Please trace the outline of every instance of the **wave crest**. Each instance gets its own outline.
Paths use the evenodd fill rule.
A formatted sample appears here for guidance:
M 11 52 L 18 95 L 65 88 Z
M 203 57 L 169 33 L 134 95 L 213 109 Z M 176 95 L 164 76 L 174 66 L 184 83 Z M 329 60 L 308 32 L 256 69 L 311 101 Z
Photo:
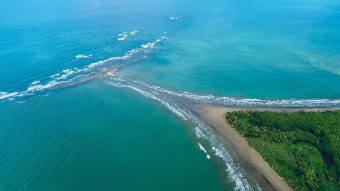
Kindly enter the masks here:
M 121 69 L 136 63 L 144 59 L 155 49 L 156 45 L 166 38 L 162 36 L 154 41 L 145 43 L 138 47 L 130 50 L 120 56 L 116 56 L 112 57 L 106 59 L 91 63 L 81 68 L 76 68 L 66 69 L 58 73 L 51 75 L 45 83 L 37 80 L 33 82 L 28 86 L 26 90 L 18 92 L 1 92 L 0 96 L 0 100 L 14 100 L 19 98 L 23 98 L 45 92 L 49 90 L 54 89 L 71 86 L 87 81 L 101 78 L 100 71 L 104 68 L 112 68 Z M 134 35 L 139 31 L 133 31 L 128 34 Z

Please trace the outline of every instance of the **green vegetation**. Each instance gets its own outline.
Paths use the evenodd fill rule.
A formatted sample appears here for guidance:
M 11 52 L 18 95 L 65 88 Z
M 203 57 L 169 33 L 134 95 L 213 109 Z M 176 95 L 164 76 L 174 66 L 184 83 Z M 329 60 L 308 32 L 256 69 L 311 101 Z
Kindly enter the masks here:
M 227 113 L 226 117 L 229 123 L 235 128 L 246 138 L 251 146 L 255 148 L 272 167 L 287 180 L 290 185 L 296 190 L 340 190 L 340 111 L 314 112 L 273 112 L 267 111 L 263 112 L 255 111 L 239 111 Z

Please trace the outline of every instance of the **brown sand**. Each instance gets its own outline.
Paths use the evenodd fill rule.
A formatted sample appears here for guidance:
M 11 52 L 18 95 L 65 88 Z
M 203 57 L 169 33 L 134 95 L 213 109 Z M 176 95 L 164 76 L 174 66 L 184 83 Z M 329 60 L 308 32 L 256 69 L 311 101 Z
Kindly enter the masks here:
M 101 70 L 100 73 L 101 75 L 105 77 L 108 76 L 115 76 L 117 72 L 117 70 L 118 69 L 114 68 L 110 70 L 106 68 L 105 68 Z
M 190 105 L 189 107 L 194 113 L 198 115 L 223 139 L 236 155 L 239 159 L 241 163 L 245 166 L 247 170 L 256 180 L 259 184 L 263 190 L 268 190 L 289 191 L 293 190 L 286 182 L 283 178 L 278 175 L 256 150 L 249 145 L 245 138 L 241 136 L 238 132 L 227 123 L 225 116 L 227 112 L 242 110 L 273 111 L 297 111 L 301 110 L 308 111 L 317 111 L 336 110 L 336 108 L 316 108 L 294 109 L 278 109 L 258 108 L 250 109 L 232 108 L 217 106 L 199 104 L 201 105 Z

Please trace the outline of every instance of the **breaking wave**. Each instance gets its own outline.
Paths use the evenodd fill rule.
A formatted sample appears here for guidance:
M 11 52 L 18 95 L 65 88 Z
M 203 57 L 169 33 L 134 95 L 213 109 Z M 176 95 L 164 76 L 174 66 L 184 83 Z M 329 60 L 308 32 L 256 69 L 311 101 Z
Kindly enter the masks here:
M 325 107 L 340 107 L 340 100 L 320 99 L 300 99 L 276 100 L 254 99 L 246 99 L 227 97 L 222 97 L 211 95 L 199 95 L 187 92 L 179 92 L 173 91 L 157 86 L 151 85 L 138 81 L 116 77 L 112 77 L 106 82 L 109 84 L 116 87 L 128 88 L 151 99 L 159 102 L 166 107 L 177 116 L 193 124 L 195 128 L 195 134 L 198 139 L 208 143 L 210 149 L 204 148 L 202 144 L 198 143 L 200 148 L 209 160 L 211 156 L 215 156 L 224 162 L 225 169 L 231 182 L 233 182 L 235 186 L 235 190 L 261 190 L 258 184 L 252 179 L 244 176 L 245 173 L 233 158 L 232 154 L 226 149 L 219 138 L 214 134 L 206 123 L 192 112 L 188 106 L 187 108 L 187 103 L 206 103 L 224 106 L 241 107 L 264 107 L 287 108 Z
M 151 91 L 158 94 L 166 94 L 173 97 L 180 98 L 186 101 L 189 101 L 195 103 L 199 103 L 212 104 L 221 106 L 238 107 L 257 107 L 280 108 L 308 108 L 308 107 L 312 108 L 319 107 L 319 108 L 326 107 L 340 107 L 340 99 L 266 99 L 244 98 L 236 98 L 225 96 L 203 95 L 196 94 L 187 92 L 179 92 L 173 91 L 157 86 L 148 84 L 138 81 L 129 80 L 128 83 L 133 84 L 134 87 L 142 87 Z
M 43 94 L 49 90 L 61 88 L 76 85 L 88 81 L 104 77 L 99 72 L 105 68 L 108 69 L 114 69 L 118 70 L 131 65 L 139 62 L 146 58 L 155 48 L 157 44 L 164 40 L 166 37 L 162 36 L 154 41 L 145 43 L 138 47 L 130 50 L 120 56 L 116 56 L 112 57 L 106 59 L 91 63 L 85 66 L 80 68 L 76 68 L 66 69 L 58 73 L 51 75 L 48 79 L 42 80 L 37 80 L 33 82 L 28 86 L 26 90 L 22 91 L 14 92 L 4 92 L 0 91 L 0 100 L 14 100 L 23 99 L 29 96 L 40 94 Z M 129 34 L 137 34 L 137 30 L 129 33 Z
M 141 94 L 148 98 L 152 99 L 159 102 L 164 105 L 172 112 L 179 117 L 193 124 L 195 128 L 195 134 L 198 139 L 209 143 L 210 150 L 206 149 L 199 143 L 200 149 L 205 153 L 207 158 L 209 159 L 213 156 L 223 161 L 225 168 L 226 173 L 228 173 L 230 180 L 235 186 L 235 190 L 259 190 L 259 188 L 255 181 L 249 179 L 244 176 L 245 173 L 239 165 L 234 161 L 232 156 L 230 152 L 226 150 L 220 140 L 216 136 L 210 129 L 206 123 L 193 113 L 185 105 L 186 100 L 182 99 L 183 97 L 178 96 L 178 94 L 169 90 L 166 90 L 157 86 L 151 86 L 141 82 L 126 79 L 111 77 L 111 79 L 107 81 L 108 84 L 117 87 L 128 88 Z
M 196 115 L 187 107 L 187 103 L 202 103 L 233 107 L 265 107 L 288 108 L 325 107 L 340 107 L 340 99 L 282 99 L 280 100 L 240 98 L 236 98 L 223 96 L 205 95 L 201 95 L 187 92 L 177 92 L 157 86 L 147 84 L 142 82 L 124 78 L 119 76 L 110 76 L 106 78 L 108 84 L 117 87 L 130 89 L 148 98 L 156 101 L 163 105 L 180 118 L 194 125 L 195 134 L 200 143 L 198 143 L 199 147 L 206 155 L 207 159 L 214 158 L 223 162 L 227 174 L 231 181 L 235 186 L 235 190 L 261 190 L 256 182 L 250 178 L 244 176 L 245 172 L 234 160 L 231 153 L 224 146 L 219 139 L 211 130 L 207 124 Z M 50 90 L 62 88 L 79 84 L 88 81 L 103 78 L 101 71 L 106 68 L 109 70 L 119 70 L 130 65 L 137 63 L 144 59 L 155 49 L 156 45 L 167 37 L 161 37 L 152 42 L 149 42 L 131 50 L 120 56 L 111 57 L 106 59 L 91 63 L 83 67 L 67 69 L 53 75 L 44 80 L 37 80 L 32 82 L 25 91 L 11 92 L 0 92 L 0 100 L 11 100 L 20 101 L 29 96 L 43 94 Z M 134 35 L 138 31 L 133 31 L 129 33 L 123 33 L 119 36 L 125 40 L 128 35 Z M 79 55 L 82 59 L 85 55 Z
M 75 58 L 78 59 L 87 59 L 92 57 L 94 55 L 90 54 L 78 54 L 80 55 L 76 55 Z
M 117 40 L 119 41 L 123 41 L 127 39 L 130 35 L 135 35 L 139 32 L 135 30 L 136 31 L 129 32 L 125 32 L 118 34 L 118 36 Z

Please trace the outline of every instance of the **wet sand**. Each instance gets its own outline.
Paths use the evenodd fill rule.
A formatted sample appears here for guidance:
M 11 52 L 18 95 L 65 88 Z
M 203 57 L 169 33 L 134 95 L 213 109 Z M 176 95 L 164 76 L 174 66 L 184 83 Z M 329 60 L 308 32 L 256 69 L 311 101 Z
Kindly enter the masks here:
M 297 109 L 267 108 L 231 108 L 211 105 L 201 104 L 189 105 L 189 108 L 197 115 L 202 119 L 222 138 L 225 143 L 229 146 L 236 156 L 238 161 L 244 166 L 246 170 L 257 182 L 263 190 L 271 190 L 286 191 L 293 190 L 286 182 L 283 178 L 278 175 L 256 150 L 249 145 L 245 138 L 241 136 L 238 132 L 227 123 L 225 116 L 227 112 L 243 110 L 266 111 L 275 111 L 279 112 L 286 111 L 317 111 L 336 110 L 340 108 L 301 108 Z

